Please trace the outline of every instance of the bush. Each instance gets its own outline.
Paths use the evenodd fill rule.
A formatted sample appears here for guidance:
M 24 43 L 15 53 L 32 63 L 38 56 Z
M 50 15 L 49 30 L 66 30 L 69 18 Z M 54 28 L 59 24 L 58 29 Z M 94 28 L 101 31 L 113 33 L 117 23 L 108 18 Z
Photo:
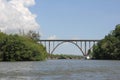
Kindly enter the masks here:
M 35 41 L 29 38 L 24 36 L 14 35 L 9 35 L 2 33 L 0 33 L 0 61 L 34 61 L 45 60 L 47 52 L 46 51 L 45 47 L 42 46 L 44 45 L 36 43 Z

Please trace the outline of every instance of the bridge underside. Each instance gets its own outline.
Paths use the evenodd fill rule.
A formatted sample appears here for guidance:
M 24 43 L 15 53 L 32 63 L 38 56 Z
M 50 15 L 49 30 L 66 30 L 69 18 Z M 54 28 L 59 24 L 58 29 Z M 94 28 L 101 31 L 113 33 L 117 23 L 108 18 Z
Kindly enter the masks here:
M 53 54 L 56 49 L 61 45 L 65 43 L 71 43 L 75 45 L 80 51 L 80 53 L 84 54 L 82 55 L 84 56 L 88 56 L 89 55 L 89 51 L 91 51 L 93 46 L 94 45 L 100 40 L 39 40 L 39 42 L 45 46 L 47 51 L 49 54 Z

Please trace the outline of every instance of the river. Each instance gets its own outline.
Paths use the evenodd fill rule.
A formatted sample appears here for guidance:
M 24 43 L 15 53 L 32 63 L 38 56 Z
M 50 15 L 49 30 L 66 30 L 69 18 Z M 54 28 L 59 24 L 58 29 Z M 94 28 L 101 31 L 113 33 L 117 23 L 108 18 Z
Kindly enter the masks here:
M 36 62 L 0 62 L 0 80 L 119 80 L 120 78 L 120 61 L 110 60 L 46 60 L 48 61 Z

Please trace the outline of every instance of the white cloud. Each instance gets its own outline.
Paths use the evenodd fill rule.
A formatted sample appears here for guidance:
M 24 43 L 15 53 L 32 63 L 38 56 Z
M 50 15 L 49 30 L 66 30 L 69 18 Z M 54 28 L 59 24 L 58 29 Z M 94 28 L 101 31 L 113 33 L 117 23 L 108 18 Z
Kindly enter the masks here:
M 39 30 L 39 25 L 36 21 L 35 18 L 36 20 L 36 15 L 32 14 L 29 9 L 29 7 L 35 4 L 35 0 L 0 0 L 0 30 L 3 31 L 7 32 L 8 33 L 17 33 L 19 30 L 20 29 L 25 31 L 26 32 L 30 30 Z
M 49 37 L 48 40 L 53 40 L 57 39 L 56 35 L 53 35 Z

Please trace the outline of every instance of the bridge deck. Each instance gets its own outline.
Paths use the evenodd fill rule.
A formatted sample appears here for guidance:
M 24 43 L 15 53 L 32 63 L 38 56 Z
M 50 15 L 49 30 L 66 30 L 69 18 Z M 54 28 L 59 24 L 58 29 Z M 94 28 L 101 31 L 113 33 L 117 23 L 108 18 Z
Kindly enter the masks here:
M 74 40 L 70 39 L 62 39 L 58 40 L 38 40 L 41 41 L 101 41 L 99 40 L 91 40 L 93 39 L 89 40 L 76 40 L 72 39 Z

